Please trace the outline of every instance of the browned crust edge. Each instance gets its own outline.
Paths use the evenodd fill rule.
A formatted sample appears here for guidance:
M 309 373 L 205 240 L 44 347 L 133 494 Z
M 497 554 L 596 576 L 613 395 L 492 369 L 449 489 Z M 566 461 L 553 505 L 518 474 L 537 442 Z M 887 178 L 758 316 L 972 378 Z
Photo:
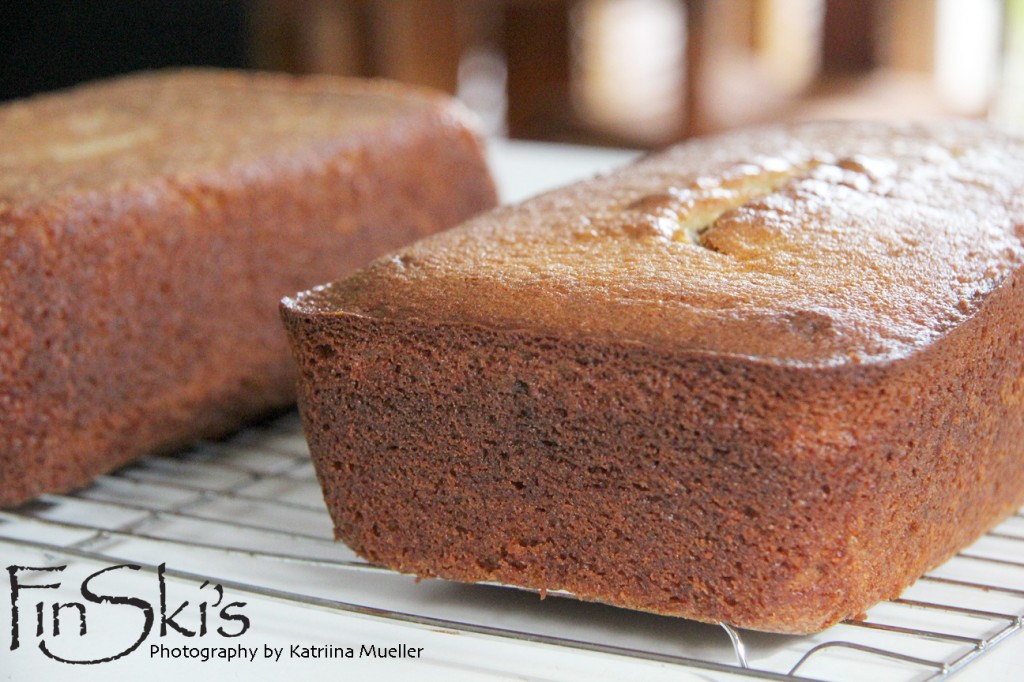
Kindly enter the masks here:
M 818 631 L 894 596 L 1024 503 L 1024 468 L 1019 444 L 1024 441 L 1024 346 L 1018 321 L 1023 292 L 1013 275 L 986 296 L 975 315 L 912 356 L 885 362 L 822 368 L 789 367 L 750 359 L 658 351 L 620 342 L 532 335 L 527 331 L 374 319 L 350 314 L 312 314 L 281 306 L 300 371 L 299 408 L 337 535 L 366 559 L 404 572 L 468 581 L 494 581 L 542 590 L 568 590 L 583 599 L 765 631 L 799 633 Z
M 458 107 L 436 104 L 382 125 L 380 130 L 279 167 L 270 162 L 241 177 L 228 171 L 195 177 L 159 178 L 63 200 L 52 205 L 0 214 L 0 340 L 0 507 L 14 507 L 43 493 L 73 490 L 143 454 L 226 433 L 293 402 L 295 373 L 274 307 L 282 295 L 340 276 L 394 248 L 457 223 L 497 202 L 478 137 L 465 125 Z

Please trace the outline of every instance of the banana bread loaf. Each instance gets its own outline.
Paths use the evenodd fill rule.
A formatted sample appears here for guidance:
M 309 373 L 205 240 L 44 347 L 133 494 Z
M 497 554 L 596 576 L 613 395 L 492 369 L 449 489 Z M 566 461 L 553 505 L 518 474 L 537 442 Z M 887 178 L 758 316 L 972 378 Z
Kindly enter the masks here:
M 0 506 L 16 505 L 42 492 L 70 490 L 142 453 L 229 431 L 258 415 L 294 401 L 294 370 L 275 307 L 282 295 L 343 274 L 381 254 L 492 206 L 496 197 L 477 141 L 459 109 L 440 96 L 380 83 L 210 71 L 185 71 L 132 76 L 0 106 Z
M 299 407 L 338 537 L 371 561 L 419 575 L 570 591 L 584 599 L 767 631 L 804 634 L 853 616 L 900 591 L 1024 503 L 1024 323 L 1021 278 L 1024 228 L 1024 140 L 977 124 L 887 125 L 838 123 L 762 129 L 687 143 L 612 174 L 502 208 L 376 261 L 347 279 L 283 300 L 282 313 L 300 369 Z

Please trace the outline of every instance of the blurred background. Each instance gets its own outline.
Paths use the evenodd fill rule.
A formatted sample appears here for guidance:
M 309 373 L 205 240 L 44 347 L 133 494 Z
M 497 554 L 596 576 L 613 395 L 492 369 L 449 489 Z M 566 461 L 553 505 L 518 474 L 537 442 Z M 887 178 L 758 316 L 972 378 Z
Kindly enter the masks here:
M 207 65 L 382 77 L 439 88 L 458 96 L 480 115 L 488 133 L 516 138 L 644 148 L 657 147 L 691 136 L 759 122 L 813 118 L 887 118 L 986 117 L 1013 124 L 1024 123 L 1024 0 L 131 0 L 4 0 L 0 5 L 0 99 L 9 99 L 132 70 L 179 65 Z

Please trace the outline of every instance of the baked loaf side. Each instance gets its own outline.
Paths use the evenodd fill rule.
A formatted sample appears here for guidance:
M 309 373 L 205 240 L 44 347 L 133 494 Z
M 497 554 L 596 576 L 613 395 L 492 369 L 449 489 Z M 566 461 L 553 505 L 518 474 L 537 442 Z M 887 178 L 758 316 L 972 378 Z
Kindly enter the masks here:
M 379 83 L 209 71 L 184 71 L 133 76 L 0 106 L 0 445 L 0 506 L 12 506 L 45 492 L 70 490 L 142 453 L 228 432 L 258 415 L 287 406 L 294 398 L 294 369 L 276 317 L 275 302 L 284 294 L 345 273 L 394 247 L 449 226 L 495 203 L 495 195 L 478 142 L 459 109 L 437 95 Z
M 1023 323 L 1019 322 L 1024 142 L 1010 135 L 974 125 L 912 126 L 813 124 L 718 137 L 682 146 L 618 172 L 485 215 L 381 259 L 347 279 L 285 300 L 281 309 L 300 368 L 299 407 L 338 536 L 371 561 L 421 575 L 570 591 L 585 599 L 767 631 L 805 634 L 858 614 L 901 590 L 1024 503 Z

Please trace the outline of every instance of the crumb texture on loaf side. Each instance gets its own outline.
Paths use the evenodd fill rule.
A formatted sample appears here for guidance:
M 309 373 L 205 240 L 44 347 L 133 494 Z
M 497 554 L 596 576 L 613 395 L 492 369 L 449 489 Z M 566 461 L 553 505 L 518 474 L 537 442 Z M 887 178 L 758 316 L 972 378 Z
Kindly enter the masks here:
M 299 405 L 338 537 L 371 561 L 417 575 L 560 590 L 616 605 L 775 632 L 809 633 L 864 612 L 880 599 L 895 597 L 922 573 L 944 560 L 1024 502 L 1020 452 L 1022 376 L 1021 335 L 998 333 L 991 319 L 972 318 L 943 342 L 896 367 L 873 365 L 812 370 L 723 358 L 662 354 L 633 346 L 484 329 L 343 317 L 291 319 L 301 364 Z M 997 291 L 992 317 L 998 319 L 1021 305 L 1018 286 Z M 965 396 L 964 385 L 981 387 Z
M 496 211 L 383 258 L 345 280 L 284 300 L 281 310 L 300 368 L 299 405 L 337 536 L 373 562 L 418 575 L 570 591 L 587 600 L 788 634 L 818 631 L 893 596 L 1024 503 L 1022 291 L 1018 284 L 1024 214 L 1020 139 L 978 125 L 901 126 L 815 124 L 712 138 L 657 155 L 622 171 Z
M 294 368 L 275 312 L 281 295 L 344 274 L 391 249 L 459 222 L 495 202 L 495 193 L 474 134 L 448 100 L 387 85 L 321 78 L 299 79 L 274 75 L 187 71 L 129 77 L 0 106 L 0 507 L 21 503 L 40 493 L 70 490 L 146 452 L 172 448 L 197 438 L 218 436 L 294 401 Z

